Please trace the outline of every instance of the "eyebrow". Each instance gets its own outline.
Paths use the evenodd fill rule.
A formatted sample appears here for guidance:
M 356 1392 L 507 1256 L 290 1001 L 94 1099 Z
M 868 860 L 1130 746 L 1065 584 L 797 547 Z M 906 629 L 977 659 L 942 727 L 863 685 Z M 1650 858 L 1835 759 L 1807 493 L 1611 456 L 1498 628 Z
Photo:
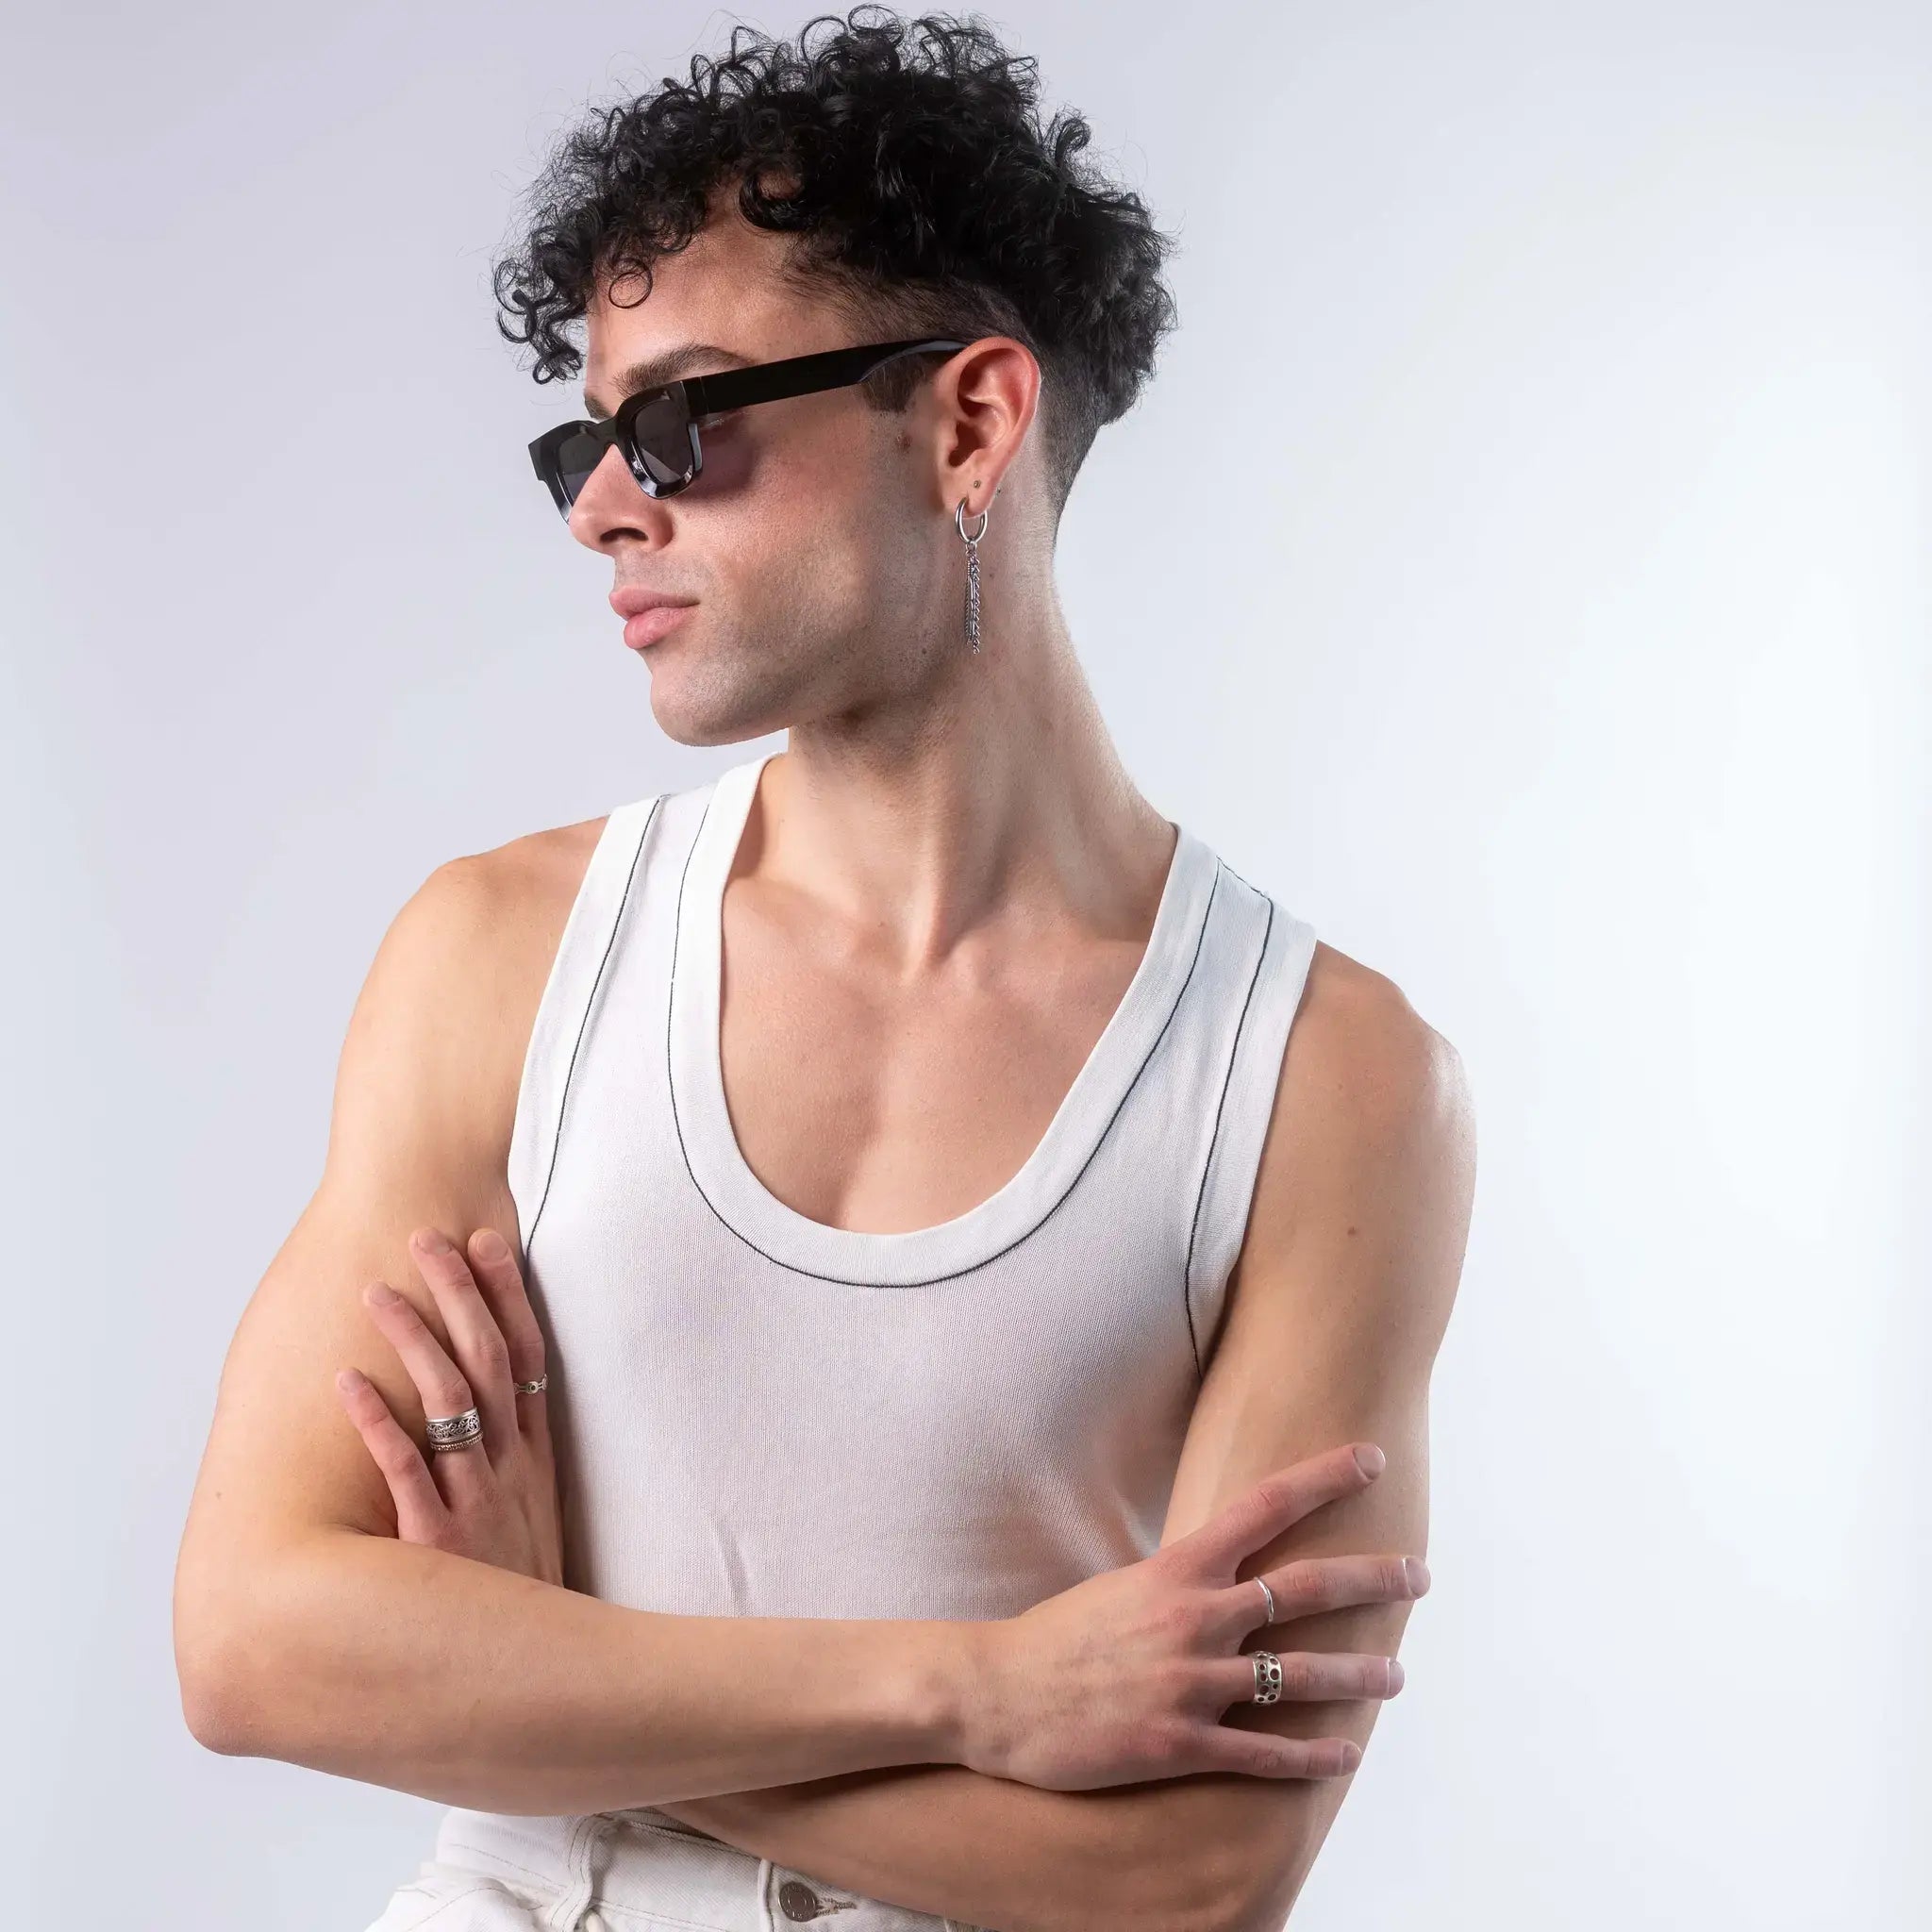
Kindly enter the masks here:
M 723 367 L 752 367 L 751 358 L 730 349 L 708 343 L 687 342 L 635 363 L 618 375 L 616 381 L 620 398 L 660 385 L 701 367 L 707 371 Z M 608 420 L 615 411 L 586 391 L 583 403 L 591 420 Z

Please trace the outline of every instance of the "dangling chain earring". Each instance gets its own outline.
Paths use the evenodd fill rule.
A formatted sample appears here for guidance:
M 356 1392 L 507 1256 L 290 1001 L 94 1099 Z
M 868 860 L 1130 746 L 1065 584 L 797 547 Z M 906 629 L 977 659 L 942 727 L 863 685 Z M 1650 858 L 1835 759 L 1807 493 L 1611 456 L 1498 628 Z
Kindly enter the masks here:
M 978 543 L 985 534 L 990 516 L 991 499 L 979 514 L 980 527 L 976 533 L 967 534 L 964 525 L 964 499 L 956 508 L 956 524 L 967 548 L 967 592 L 965 625 L 966 634 L 972 652 L 979 653 L 979 609 L 980 600 Z M 992 493 L 997 496 L 999 485 Z

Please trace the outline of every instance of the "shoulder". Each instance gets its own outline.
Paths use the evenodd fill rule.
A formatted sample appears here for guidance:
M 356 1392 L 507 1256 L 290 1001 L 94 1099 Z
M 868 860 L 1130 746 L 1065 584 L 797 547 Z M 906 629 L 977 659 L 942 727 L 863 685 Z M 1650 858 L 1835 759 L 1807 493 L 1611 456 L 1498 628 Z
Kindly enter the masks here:
M 381 944 L 397 978 L 419 982 L 433 978 L 449 993 L 488 1009 L 538 969 L 546 970 L 608 817 L 601 816 L 519 836 L 499 846 L 449 858 L 435 867 L 397 913 Z
M 464 1118 L 486 1146 L 508 1148 L 525 1051 L 566 921 L 608 820 L 606 815 L 524 834 L 493 848 L 454 857 L 437 865 L 396 911 L 377 946 L 350 1020 L 337 1083 L 338 1111 L 374 1096 L 420 1117 L 428 1108 L 450 1128 Z
M 1289 1037 L 1274 1105 L 1278 1118 L 1313 1108 L 1328 1116 L 1331 1126 L 1338 1108 L 1367 1124 L 1391 1126 L 1417 1108 L 1450 1103 L 1464 1086 L 1462 1063 L 1456 1047 L 1417 1011 L 1403 988 L 1388 975 L 1319 940 L 1314 946 L 1301 1004 Z
M 1289 1009 L 1261 1173 L 1280 1167 L 1297 1132 L 1327 1135 L 1344 1114 L 1370 1131 L 1391 1128 L 1416 1109 L 1467 1103 L 1462 1063 L 1455 1046 L 1421 1015 L 1395 979 L 1316 937 L 1313 928 L 1277 897 L 1222 863 L 1221 871 L 1287 935 L 1279 941 L 1280 978 L 1287 991 Z
M 456 942 L 477 943 L 511 952 L 536 944 L 560 932 L 609 817 L 600 816 L 525 834 L 495 847 L 445 859 L 431 872 L 398 915 L 398 924 L 414 944 L 432 950 Z
M 1235 1281 L 1287 1280 L 1344 1284 L 1360 1277 L 1341 1258 L 1434 1255 L 1442 1266 L 1381 1268 L 1384 1282 L 1430 1280 L 1443 1297 L 1453 1293 L 1468 1224 L 1474 1172 L 1474 1111 L 1464 1064 L 1456 1046 L 1423 1016 L 1392 977 L 1319 941 L 1285 1047 Z

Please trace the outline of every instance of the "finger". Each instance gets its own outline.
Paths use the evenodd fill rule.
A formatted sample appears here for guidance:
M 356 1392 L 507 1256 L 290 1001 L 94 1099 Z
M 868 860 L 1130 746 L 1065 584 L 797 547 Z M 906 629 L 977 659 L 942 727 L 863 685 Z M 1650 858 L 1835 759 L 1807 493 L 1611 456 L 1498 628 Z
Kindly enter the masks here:
M 1335 1777 L 1351 1774 L 1359 1765 L 1363 1751 L 1353 1740 L 1338 1737 L 1306 1740 L 1222 1724 L 1203 1725 L 1185 1753 L 1192 1772 L 1225 1771 L 1276 1778 Z
M 422 1226 L 411 1235 L 410 1249 L 449 1333 L 451 1352 L 466 1380 L 481 1418 L 484 1443 L 493 1456 L 515 1443 L 518 1426 L 508 1344 L 494 1316 L 479 1290 L 464 1256 L 438 1228 Z
M 1386 1699 L 1398 1693 L 1407 1678 L 1398 1660 L 1382 1655 L 1351 1653 L 1293 1652 L 1277 1654 L 1281 1676 L 1280 1701 L 1312 1701 Z M 1211 1707 L 1217 1720 L 1232 1705 L 1253 1701 L 1257 1679 L 1250 1653 L 1209 1660 L 1202 1666 L 1203 1707 Z
M 1275 1624 L 1342 1607 L 1416 1599 L 1425 1593 L 1431 1581 L 1426 1564 L 1421 1557 L 1396 1555 L 1341 1555 L 1301 1558 L 1262 1574 L 1275 1601 Z M 1237 1587 L 1252 1597 L 1257 1628 L 1269 1620 L 1260 1593 L 1249 1585 Z
M 449 1511 L 413 1439 L 395 1419 L 380 1391 L 358 1370 L 346 1367 L 337 1374 L 336 1385 L 343 1407 L 387 1484 L 396 1511 L 399 1537 L 408 1541 L 429 1542 L 443 1531 Z
M 1324 1504 L 1366 1490 L 1387 1463 L 1378 1446 L 1365 1442 L 1345 1444 L 1273 1472 L 1195 1530 L 1177 1540 L 1160 1554 L 1175 1567 L 1198 1578 L 1220 1582 L 1231 1577 L 1241 1560 Z
M 386 1283 L 378 1280 L 364 1288 L 364 1300 L 375 1322 L 395 1351 L 417 1391 L 426 1418 L 455 1416 L 475 1406 L 469 1383 L 412 1304 Z M 434 1452 L 439 1491 L 453 1504 L 476 1497 L 491 1475 L 486 1441 L 450 1452 Z
M 512 1383 L 539 1381 L 546 1374 L 546 1349 L 542 1332 L 529 1299 L 524 1274 L 508 1241 L 497 1230 L 486 1226 L 474 1231 L 468 1245 L 471 1271 L 494 1317 L 508 1347 Z M 543 1391 L 515 1393 L 516 1414 L 527 1438 L 541 1438 L 542 1449 L 548 1450 L 546 1394 Z

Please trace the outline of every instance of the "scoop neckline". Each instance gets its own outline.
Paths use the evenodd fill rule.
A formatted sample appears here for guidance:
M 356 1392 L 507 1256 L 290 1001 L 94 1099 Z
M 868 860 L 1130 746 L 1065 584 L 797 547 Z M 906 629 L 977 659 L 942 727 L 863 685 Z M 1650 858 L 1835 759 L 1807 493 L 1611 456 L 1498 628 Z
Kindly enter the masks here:
M 1214 854 L 1181 824 L 1149 938 L 1131 980 L 1041 1137 L 1018 1171 L 993 1193 L 958 1215 L 924 1228 L 888 1232 L 843 1229 L 812 1220 L 772 1194 L 746 1161 L 731 1125 L 723 1083 L 720 1041 L 723 898 L 764 766 L 775 751 L 730 766 L 712 782 L 686 857 L 675 913 L 666 1030 L 668 1073 L 674 1118 L 690 1176 L 719 1221 L 750 1246 L 794 1272 L 863 1286 L 924 1285 L 980 1267 L 1025 1238 L 1059 1206 L 1097 1151 L 1172 1018 L 1197 957 L 1219 866 Z

